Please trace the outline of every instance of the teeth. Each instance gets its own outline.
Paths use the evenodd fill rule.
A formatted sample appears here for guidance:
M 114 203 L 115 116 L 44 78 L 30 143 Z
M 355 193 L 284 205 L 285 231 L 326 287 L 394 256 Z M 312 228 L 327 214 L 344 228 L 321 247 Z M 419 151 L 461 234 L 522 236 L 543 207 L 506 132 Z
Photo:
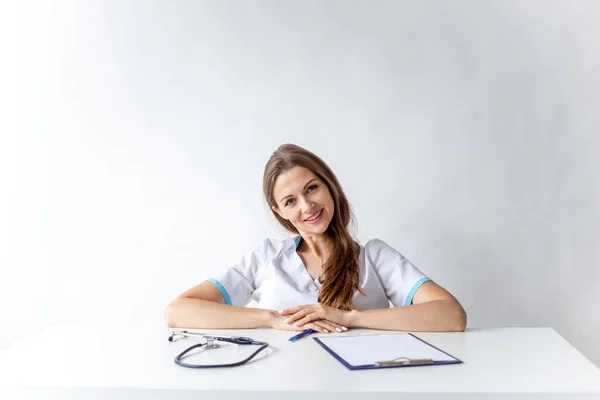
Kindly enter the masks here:
M 321 213 L 321 212 L 320 210 L 319 213 L 314 217 L 306 220 L 309 221 L 313 221 L 317 219 L 320 215 Z

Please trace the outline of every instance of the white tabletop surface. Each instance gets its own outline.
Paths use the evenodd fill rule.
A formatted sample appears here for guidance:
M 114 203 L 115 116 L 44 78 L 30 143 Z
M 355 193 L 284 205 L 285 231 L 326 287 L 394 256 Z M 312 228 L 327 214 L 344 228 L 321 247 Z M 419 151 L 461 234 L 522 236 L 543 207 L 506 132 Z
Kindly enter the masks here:
M 0 396 L 4 393 L 16 398 L 149 398 L 200 398 L 203 393 L 211 398 L 282 398 L 328 398 L 391 398 L 400 394 L 407 398 L 463 398 L 466 394 L 498 399 L 497 393 L 513 393 L 518 398 L 543 394 L 578 396 L 582 398 L 600 398 L 600 370 L 550 328 L 528 328 L 474 329 L 459 333 L 413 333 L 419 337 L 461 360 L 462 364 L 371 370 L 350 371 L 330 355 L 309 336 L 291 344 L 287 339 L 294 333 L 267 329 L 241 330 L 201 330 L 207 332 L 247 336 L 270 343 L 267 355 L 243 366 L 225 369 L 198 370 L 182 368 L 173 362 L 175 355 L 197 341 L 189 337 L 172 343 L 166 339 L 172 330 L 162 327 L 93 327 L 61 325 L 26 336 L 0 354 Z M 341 335 L 392 333 L 372 330 L 351 330 Z

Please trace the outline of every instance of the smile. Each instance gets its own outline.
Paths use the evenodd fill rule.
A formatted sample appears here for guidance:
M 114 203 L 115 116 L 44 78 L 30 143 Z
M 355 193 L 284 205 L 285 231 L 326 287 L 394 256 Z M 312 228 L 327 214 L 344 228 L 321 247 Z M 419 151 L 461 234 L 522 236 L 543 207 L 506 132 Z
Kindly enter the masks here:
M 313 224 L 318 222 L 322 219 L 322 215 L 323 209 L 322 209 L 317 213 L 312 215 L 312 216 L 305 220 L 305 221 L 309 223 L 313 223 Z

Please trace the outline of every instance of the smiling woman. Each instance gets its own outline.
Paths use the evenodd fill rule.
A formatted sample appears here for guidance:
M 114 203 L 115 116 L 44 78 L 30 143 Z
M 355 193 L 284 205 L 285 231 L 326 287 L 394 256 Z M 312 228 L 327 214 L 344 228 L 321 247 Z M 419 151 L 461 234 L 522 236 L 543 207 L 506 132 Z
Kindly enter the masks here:
M 244 328 L 267 327 L 290 330 L 314 329 L 320 332 L 341 332 L 353 327 L 410 331 L 463 331 L 466 325 L 466 313 L 457 300 L 448 292 L 425 275 L 397 251 L 381 240 L 374 239 L 361 246 L 350 234 L 347 228 L 353 219 L 351 207 L 336 176 L 323 160 L 311 152 L 293 144 L 286 144 L 277 149 L 266 164 L 263 179 L 264 196 L 278 222 L 295 236 L 282 241 L 267 238 L 263 244 L 243 257 L 238 264 L 223 269 L 214 276 L 178 296 L 166 309 L 165 316 L 167 326 L 193 328 Z M 244 308 L 252 298 L 258 303 L 258 308 Z
M 263 181 L 263 189 L 266 200 L 280 224 L 290 232 L 299 233 L 301 240 L 296 250 L 302 259 L 307 270 L 313 279 L 318 276 L 323 285 L 319 292 L 319 300 L 334 307 L 348 310 L 352 309 L 352 297 L 357 290 L 363 294 L 358 283 L 360 246 L 350 235 L 347 228 L 352 218 L 350 205 L 334 173 L 320 158 L 297 146 L 287 145 L 280 148 L 271 158 L 266 166 Z

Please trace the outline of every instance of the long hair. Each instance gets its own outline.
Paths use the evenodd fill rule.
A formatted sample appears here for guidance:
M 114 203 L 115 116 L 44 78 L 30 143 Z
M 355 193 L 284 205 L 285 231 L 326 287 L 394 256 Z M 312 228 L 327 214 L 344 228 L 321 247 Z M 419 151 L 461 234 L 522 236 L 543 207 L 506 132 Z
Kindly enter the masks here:
M 359 262 L 360 246 L 350 234 L 348 228 L 351 222 L 355 221 L 351 206 L 344 193 L 341 185 L 333 172 L 323 160 L 311 152 L 299 146 L 292 144 L 284 144 L 273 153 L 265 167 L 263 178 L 263 190 L 266 201 L 278 222 L 287 230 L 292 233 L 299 233 L 293 224 L 275 212 L 272 207 L 278 208 L 273 192 L 275 181 L 279 175 L 297 166 L 303 167 L 311 171 L 323 181 L 328 187 L 334 202 L 334 210 L 333 217 L 326 231 L 327 236 L 330 240 L 329 253 L 323 265 L 323 270 L 320 279 L 322 286 L 319 296 L 319 302 L 340 309 L 353 310 L 352 298 L 357 289 L 361 294 L 365 293 L 359 288 Z

